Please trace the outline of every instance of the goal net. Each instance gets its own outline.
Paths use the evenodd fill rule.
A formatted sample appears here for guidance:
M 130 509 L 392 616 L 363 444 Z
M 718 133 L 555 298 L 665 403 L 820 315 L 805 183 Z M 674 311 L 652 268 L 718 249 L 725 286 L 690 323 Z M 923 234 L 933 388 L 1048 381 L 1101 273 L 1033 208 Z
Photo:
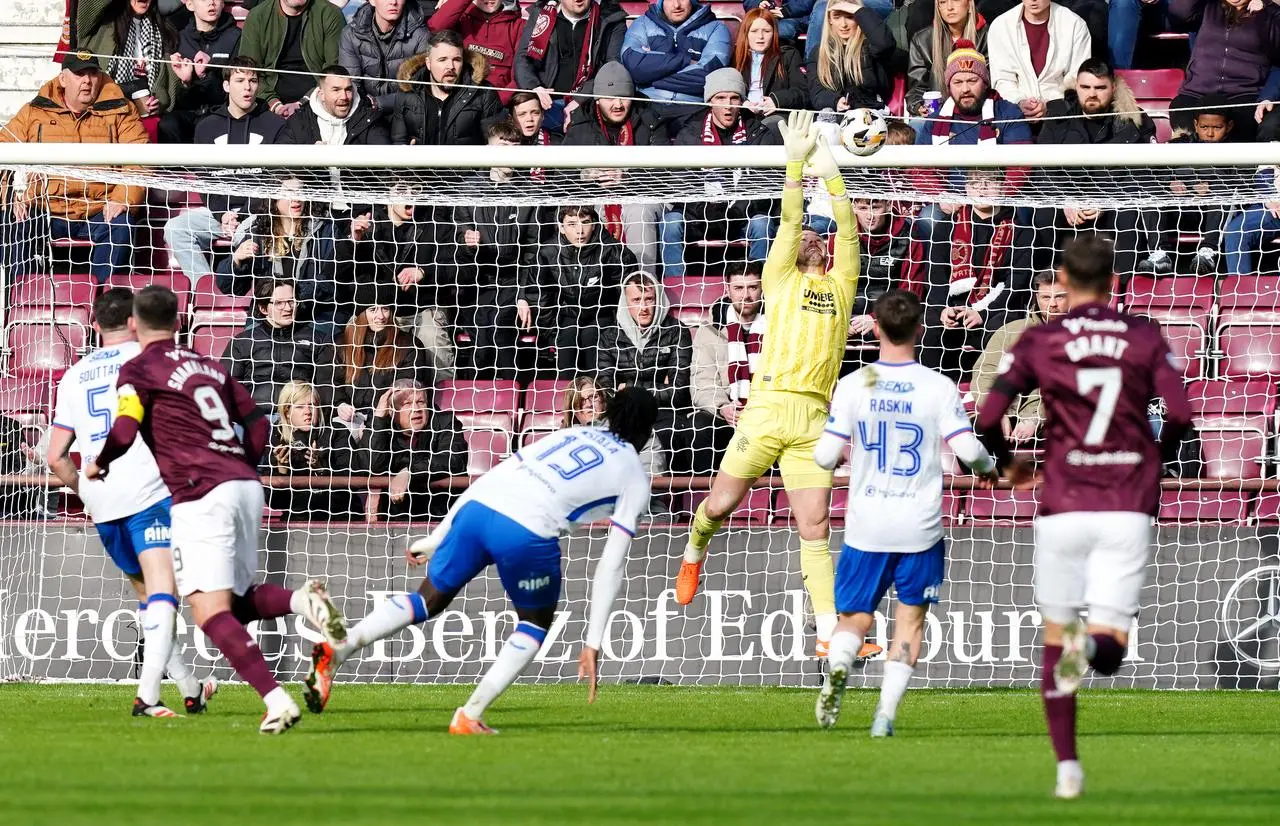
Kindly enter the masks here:
M 635 542 L 603 650 L 605 679 L 697 684 L 816 685 L 821 672 L 788 497 L 776 476 L 765 477 L 711 545 L 702 592 L 688 609 L 675 605 L 672 588 L 690 520 L 728 443 L 752 367 L 750 337 L 764 328 L 755 283 L 778 227 L 783 158 L 780 148 L 387 147 L 360 156 L 347 147 L 40 146 L 0 146 L 0 242 L 4 264 L 0 561 L 0 679 L 129 680 L 139 659 L 136 605 L 76 499 L 44 465 L 58 379 L 95 344 L 90 306 L 100 285 L 166 284 L 180 296 L 181 341 L 226 363 L 273 419 L 273 439 L 260 467 L 268 491 L 261 575 L 287 586 L 319 577 L 353 621 L 386 595 L 416 588 L 421 576 L 402 559 L 406 536 L 426 531 L 470 480 L 562 424 L 596 419 L 599 389 L 638 383 L 657 391 L 664 411 L 644 458 L 654 475 L 651 512 Z M 976 405 L 1018 329 L 1061 311 L 1050 273 L 1064 242 L 1080 229 L 1107 232 L 1117 242 L 1117 302 L 1159 321 L 1184 372 L 1197 414 L 1197 432 L 1166 472 L 1156 543 L 1124 670 L 1099 685 L 1171 688 L 1276 687 L 1280 675 L 1275 386 L 1280 370 L 1280 190 L 1265 147 L 1162 147 L 889 147 L 867 160 L 841 154 L 859 225 L 862 276 L 843 366 L 846 373 L 878 357 L 865 315 L 877 294 L 900 285 L 919 292 L 928 307 L 920 360 L 960 381 L 967 405 Z M 928 623 L 918 676 L 930 687 L 1025 686 L 1037 678 L 1031 556 L 1036 492 L 980 491 L 952 458 L 943 507 L 948 535 L 947 585 Z M 344 680 L 473 682 L 494 658 L 515 620 L 494 573 L 476 579 L 440 618 L 372 648 L 343 671 Z M 588 525 L 565 539 L 564 594 L 558 619 L 530 675 L 535 680 L 572 680 L 585 627 L 588 585 L 606 530 Z M 254 629 L 282 679 L 302 675 L 315 634 L 294 617 Z M 1041 449 L 1037 400 L 1023 398 L 1010 412 L 1008 426 L 1024 452 Z M 179 630 L 198 669 L 231 676 L 226 664 L 188 619 Z M 834 241 L 834 219 L 820 184 L 806 186 L 806 226 Z M 832 509 L 834 550 L 839 551 L 846 496 L 839 470 Z M 893 603 L 884 604 L 869 641 L 888 647 Z M 855 679 L 876 681 L 884 655 L 866 659 Z

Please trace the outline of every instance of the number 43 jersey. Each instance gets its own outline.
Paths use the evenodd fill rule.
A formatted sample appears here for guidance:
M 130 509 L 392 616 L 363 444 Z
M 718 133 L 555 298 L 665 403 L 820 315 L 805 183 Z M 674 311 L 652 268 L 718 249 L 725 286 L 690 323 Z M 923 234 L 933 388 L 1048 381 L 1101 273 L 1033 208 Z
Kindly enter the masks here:
M 851 441 L 849 489 L 844 544 L 860 551 L 906 553 L 926 551 L 943 538 L 941 519 L 943 471 L 941 461 L 941 442 L 973 430 L 952 380 L 915 362 L 891 363 L 875 362 L 840 380 L 836 388 L 826 432 Z
M 601 427 L 574 427 L 557 431 L 523 448 L 471 485 L 456 507 L 471 499 L 505 515 L 541 537 L 555 537 L 575 523 L 595 521 L 611 515 L 611 524 L 634 537 L 640 516 L 646 511 L 650 495 L 650 479 L 633 447 Z
M 232 480 L 258 480 L 256 465 L 260 457 L 247 457 L 237 425 L 242 425 L 257 408 L 249 392 L 216 362 L 170 341 L 151 344 L 121 368 L 117 384 L 118 416 L 128 416 L 140 422 L 140 434 L 153 454 L 161 476 L 171 493 L 175 504 L 197 500 L 219 485 Z M 122 470 L 112 466 L 109 482 Z
M 94 351 L 71 367 L 59 382 L 53 426 L 73 433 L 83 466 L 96 459 L 110 431 L 117 408 L 116 381 L 123 366 L 138 355 L 141 348 L 135 340 Z M 168 497 L 169 493 L 162 481 L 155 460 L 145 444 L 136 443 L 113 465 L 110 481 L 88 481 L 81 475 L 80 496 L 90 516 L 99 523 L 120 519 L 137 514 Z

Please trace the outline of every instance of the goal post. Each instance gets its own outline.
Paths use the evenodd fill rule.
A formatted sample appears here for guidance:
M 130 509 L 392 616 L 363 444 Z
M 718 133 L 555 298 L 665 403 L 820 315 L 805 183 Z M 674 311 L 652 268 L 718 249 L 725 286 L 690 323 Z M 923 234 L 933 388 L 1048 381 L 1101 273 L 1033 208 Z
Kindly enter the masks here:
M 725 277 L 755 270 L 776 231 L 785 160 L 780 147 L 391 147 L 0 144 L 0 253 L 4 267 L 0 422 L 29 446 L 0 456 L 0 679 L 130 680 L 139 636 L 134 606 L 75 499 L 41 465 L 58 377 L 95 343 L 90 308 L 101 274 L 123 287 L 163 282 L 179 293 L 183 342 L 228 363 L 273 418 L 273 443 L 260 468 L 269 488 L 262 565 L 271 582 L 321 578 L 353 620 L 387 594 L 415 588 L 420 574 L 402 561 L 406 536 L 424 531 L 468 480 L 565 421 L 570 381 L 585 375 L 598 387 L 640 380 L 671 388 L 661 434 L 645 453 L 655 475 L 652 513 L 636 541 L 604 648 L 604 678 L 692 684 L 815 685 L 820 673 L 787 495 L 776 478 L 763 479 L 710 547 L 703 594 L 684 610 L 671 593 L 690 518 L 731 431 L 718 409 L 743 401 L 727 377 Z M 1161 322 L 1189 385 L 1200 430 L 1166 478 L 1154 556 L 1124 670 L 1097 685 L 1167 688 L 1275 688 L 1280 678 L 1276 394 L 1280 365 L 1280 219 L 1265 205 L 1280 198 L 1271 165 L 1280 163 L 1274 144 L 1130 146 L 888 147 L 864 159 L 836 149 L 850 194 L 858 200 L 866 287 L 911 286 L 927 300 L 923 362 L 954 374 L 971 405 L 982 390 L 980 363 L 999 326 L 1026 317 L 1075 217 L 1114 236 L 1125 262 L 1118 301 Z M 947 585 L 926 629 L 921 684 L 940 687 L 1027 686 L 1039 677 L 1033 661 L 1038 624 L 1030 577 L 1035 494 L 979 490 L 951 458 L 943 509 L 948 535 Z M 439 619 L 371 649 L 340 676 L 359 681 L 475 681 L 515 623 L 495 575 L 485 574 Z M 604 544 L 604 530 L 588 526 L 566 538 L 562 610 L 530 678 L 574 680 L 592 567 Z M 255 630 L 282 678 L 303 674 L 313 633 L 290 617 Z M 641 270 L 652 278 L 659 330 L 643 370 L 617 355 L 651 341 L 630 313 L 621 282 Z M 108 193 L 131 192 L 124 234 L 92 226 Z M 200 672 L 231 673 L 196 627 L 179 623 Z M 982 317 L 979 334 L 954 336 L 940 328 L 941 306 L 973 307 Z M 806 181 L 806 224 L 825 235 L 834 229 L 821 184 Z M 845 370 L 876 358 L 869 335 L 851 331 Z M 1033 407 L 1017 407 L 1009 421 L 1038 450 Z M 837 473 L 832 550 L 839 550 L 847 475 Z M 892 603 L 878 616 L 871 640 L 887 647 Z M 854 679 L 874 685 L 883 661 L 873 657 Z M 312 425 L 289 417 L 313 400 Z M 1147 263 L 1157 249 L 1168 255 L 1168 270 Z M 295 300 L 293 315 L 264 317 Z

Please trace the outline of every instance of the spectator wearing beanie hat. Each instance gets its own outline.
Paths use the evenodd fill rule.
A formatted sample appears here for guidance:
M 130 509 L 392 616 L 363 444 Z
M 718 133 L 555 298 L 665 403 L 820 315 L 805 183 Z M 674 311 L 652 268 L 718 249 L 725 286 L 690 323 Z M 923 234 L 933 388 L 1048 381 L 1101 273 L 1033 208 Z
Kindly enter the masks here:
M 748 240 L 748 259 L 756 261 L 764 261 L 772 231 L 775 200 L 769 199 L 748 199 L 729 201 L 714 199 L 685 204 L 683 212 L 673 209 L 663 214 L 661 247 L 664 278 L 684 275 L 684 247 L 687 240 Z M 780 134 L 743 106 L 747 89 L 741 73 L 732 67 L 717 70 L 707 76 L 704 89 L 704 102 L 710 105 L 703 114 L 690 120 L 675 139 L 676 146 L 725 145 L 780 145 Z M 718 171 L 705 175 L 707 191 L 721 194 L 733 188 L 733 178 Z
M 1023 120 L 1019 108 L 1002 97 L 991 85 L 991 77 L 986 57 L 969 40 L 960 40 L 948 58 L 944 75 L 946 97 L 930 128 L 920 129 L 917 138 L 917 144 L 952 145 L 1003 144 L 1031 143 L 1032 138 L 1030 128 Z

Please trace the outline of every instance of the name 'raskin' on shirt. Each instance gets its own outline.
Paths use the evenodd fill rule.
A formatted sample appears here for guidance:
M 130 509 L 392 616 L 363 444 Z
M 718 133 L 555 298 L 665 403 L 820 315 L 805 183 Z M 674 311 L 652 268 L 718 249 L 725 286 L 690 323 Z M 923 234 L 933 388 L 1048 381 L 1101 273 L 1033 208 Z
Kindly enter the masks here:
M 870 413 L 912 414 L 912 401 L 901 399 L 886 399 L 872 398 L 870 401 Z

